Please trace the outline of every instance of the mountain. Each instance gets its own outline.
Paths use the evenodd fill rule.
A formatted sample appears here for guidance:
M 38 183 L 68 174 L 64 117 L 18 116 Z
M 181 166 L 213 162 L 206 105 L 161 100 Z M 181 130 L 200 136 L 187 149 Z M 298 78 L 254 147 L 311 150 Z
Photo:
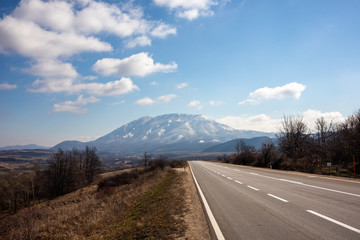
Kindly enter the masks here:
M 260 149 L 262 146 L 262 144 L 270 141 L 276 145 L 278 140 L 276 138 L 272 138 L 265 136 L 261 136 L 263 137 L 258 137 L 247 139 L 249 138 L 242 138 L 236 139 L 210 147 L 202 151 L 207 153 L 212 152 L 235 152 L 235 147 L 237 143 L 237 141 L 242 141 L 246 144 L 252 146 L 253 146 L 257 149 Z
M 27 145 L 20 145 L 10 146 L 0 147 L 0 150 L 17 150 L 30 149 L 28 150 L 33 149 L 49 149 L 49 147 L 40 146 L 35 144 L 29 144 Z
M 146 116 L 126 124 L 104 136 L 97 139 L 97 140 L 85 143 L 76 141 L 65 141 L 53 147 L 53 149 L 62 148 L 62 149 L 83 148 L 87 145 L 90 146 L 96 146 L 99 151 L 123 153 L 163 152 L 200 151 L 220 143 L 236 138 L 249 138 L 261 136 L 271 136 L 274 134 L 252 131 L 236 130 L 226 125 L 217 122 L 202 115 L 176 114 L 168 114 L 155 117 L 150 116 Z

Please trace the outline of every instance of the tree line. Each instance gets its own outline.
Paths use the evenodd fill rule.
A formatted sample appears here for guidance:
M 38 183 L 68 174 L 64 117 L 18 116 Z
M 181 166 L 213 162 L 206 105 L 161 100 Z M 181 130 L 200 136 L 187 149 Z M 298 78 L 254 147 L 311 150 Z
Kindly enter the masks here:
M 242 141 L 237 141 L 235 148 L 235 153 L 231 156 L 225 155 L 217 157 L 219 160 L 236 164 L 259 166 L 310 172 L 314 172 L 321 173 L 325 171 L 324 166 L 329 162 L 334 165 L 349 172 L 353 172 L 353 160 L 356 164 L 355 169 L 360 174 L 359 164 L 360 154 L 360 110 L 356 113 L 346 118 L 345 122 L 335 123 L 331 121 L 326 121 L 323 117 L 319 118 L 315 122 L 315 131 L 311 131 L 302 118 L 292 116 L 283 118 L 280 128 L 280 132 L 277 135 L 277 144 L 272 141 L 264 142 L 260 149 L 256 149 Z
M 32 200 L 50 199 L 76 190 L 93 182 L 94 179 L 101 169 L 101 162 L 96 153 L 96 147 L 91 148 L 87 146 L 82 152 L 75 149 L 71 151 L 64 151 L 60 149 L 49 157 L 47 161 L 47 165 L 45 169 L 41 169 L 39 162 L 34 162 L 33 171 L 23 172 L 17 175 L 10 173 L 0 177 L 0 211 L 7 210 L 15 212 L 20 208 L 29 206 Z

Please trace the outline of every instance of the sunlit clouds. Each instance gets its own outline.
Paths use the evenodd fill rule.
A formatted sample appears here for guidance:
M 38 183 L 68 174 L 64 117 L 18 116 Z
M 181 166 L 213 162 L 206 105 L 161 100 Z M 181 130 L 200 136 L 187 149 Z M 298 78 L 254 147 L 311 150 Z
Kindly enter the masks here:
M 5 54 L 15 53 L 21 56 L 29 58 L 29 67 L 21 68 L 23 72 L 37 77 L 28 88 L 28 92 L 46 93 L 87 94 L 99 96 L 108 96 L 125 94 L 139 89 L 130 78 L 122 78 L 118 80 L 103 81 L 94 76 L 88 76 L 81 73 L 73 63 L 71 58 L 75 55 L 86 53 L 108 53 L 114 51 L 114 46 L 102 37 L 112 35 L 122 40 L 124 48 L 130 48 L 151 46 L 151 38 L 164 39 L 169 35 L 176 35 L 176 28 L 160 20 L 147 20 L 144 16 L 142 8 L 131 3 L 121 4 L 113 4 L 100 1 L 89 0 L 85 1 L 81 0 L 68 1 L 62 0 L 49 1 L 37 0 L 22 0 L 14 11 L 0 20 L 0 53 Z M 155 63 L 149 53 L 138 53 L 126 58 L 102 58 L 93 64 L 93 70 L 102 75 L 135 76 L 145 76 L 151 73 L 160 72 L 171 72 L 176 70 L 177 65 L 174 61 L 168 64 Z M 84 100 L 81 104 L 70 104 L 71 100 L 65 106 L 74 113 L 84 113 L 83 108 L 78 107 L 90 103 Z M 14 89 L 14 85 L 1 84 L 1 89 Z M 59 104 L 56 109 L 55 113 L 61 108 L 65 104 Z M 80 100 L 87 99 L 82 94 Z
M 152 98 L 148 97 L 143 98 L 136 101 L 135 104 L 144 106 L 149 105 L 165 103 L 168 103 L 173 99 L 177 97 L 177 95 L 173 94 L 167 94 L 169 95 L 164 95 L 157 98 L 153 100 Z
M 159 72 L 166 72 L 164 73 L 175 71 L 177 67 L 177 64 L 173 62 L 168 64 L 154 63 L 154 60 L 150 57 L 148 53 L 142 52 L 123 59 L 105 58 L 97 61 L 93 66 L 93 70 L 101 74 L 106 76 L 110 75 L 129 76 L 139 76 L 143 77 L 152 73 Z
M 236 129 L 243 130 L 252 130 L 268 132 L 278 132 L 281 126 L 282 118 L 273 118 L 265 114 L 257 114 L 259 115 L 247 116 L 227 116 L 223 118 L 218 119 L 217 121 L 224 124 L 228 125 Z M 300 117 L 308 127 L 310 131 L 315 131 L 315 121 L 319 118 L 323 117 L 325 121 L 329 123 L 332 122 L 333 124 L 343 122 L 346 118 L 339 112 L 322 112 L 318 110 L 309 109 L 295 117 Z
M 62 103 L 56 104 L 54 104 L 54 108 L 53 111 L 56 112 L 69 112 L 77 114 L 82 114 L 87 112 L 88 110 L 87 108 L 83 108 L 83 106 L 88 104 L 91 103 L 95 103 L 100 101 L 101 100 L 97 98 L 92 96 L 88 98 L 83 98 L 83 96 L 81 95 L 74 101 L 66 101 Z
M 256 104 L 266 100 L 277 99 L 279 100 L 287 98 L 291 98 L 298 99 L 300 98 L 302 93 L 306 88 L 306 86 L 302 84 L 295 82 L 291 82 L 293 83 L 289 83 L 282 86 L 272 88 L 266 87 L 260 88 L 250 93 L 248 98 L 245 100 L 238 103 L 241 105 L 246 103 L 255 104 Z

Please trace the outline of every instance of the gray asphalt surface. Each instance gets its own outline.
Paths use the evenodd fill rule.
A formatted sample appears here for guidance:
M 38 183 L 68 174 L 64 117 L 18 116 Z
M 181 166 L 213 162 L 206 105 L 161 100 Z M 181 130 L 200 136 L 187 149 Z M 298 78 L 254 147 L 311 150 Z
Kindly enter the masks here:
M 198 161 L 191 161 L 191 167 L 195 176 L 225 239 L 355 239 L 360 240 L 360 182 L 351 180 L 328 178 L 310 174 L 292 173 L 267 169 L 253 168 L 235 165 Z

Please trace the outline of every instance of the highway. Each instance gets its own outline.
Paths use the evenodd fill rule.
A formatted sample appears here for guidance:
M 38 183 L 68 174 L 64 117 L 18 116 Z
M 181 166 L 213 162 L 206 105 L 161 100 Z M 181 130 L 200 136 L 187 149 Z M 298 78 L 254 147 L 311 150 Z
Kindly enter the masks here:
M 202 161 L 190 161 L 190 165 L 194 176 L 218 227 L 220 232 L 219 239 L 287 239 L 360 239 L 360 182 L 337 178 L 329 178 L 316 175 L 282 171 Z

